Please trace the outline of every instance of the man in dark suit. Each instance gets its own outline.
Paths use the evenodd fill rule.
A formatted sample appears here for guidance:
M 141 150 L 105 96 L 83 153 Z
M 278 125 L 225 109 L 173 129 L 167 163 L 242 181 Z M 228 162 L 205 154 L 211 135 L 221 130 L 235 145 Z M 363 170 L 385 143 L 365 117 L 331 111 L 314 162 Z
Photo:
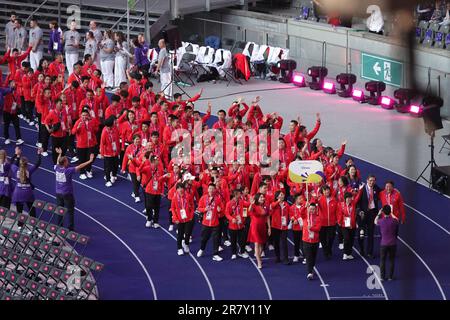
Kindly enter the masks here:
M 380 187 L 376 183 L 376 177 L 370 173 L 367 178 L 367 182 L 362 190 L 362 195 L 358 205 L 359 209 L 360 217 L 358 225 L 359 225 L 358 240 L 361 251 L 361 253 L 364 257 L 367 252 L 367 257 L 373 258 L 374 236 L 374 231 L 375 227 L 374 220 L 379 210 L 379 192 L 381 191 Z M 367 239 L 367 247 L 364 246 L 365 239 Z

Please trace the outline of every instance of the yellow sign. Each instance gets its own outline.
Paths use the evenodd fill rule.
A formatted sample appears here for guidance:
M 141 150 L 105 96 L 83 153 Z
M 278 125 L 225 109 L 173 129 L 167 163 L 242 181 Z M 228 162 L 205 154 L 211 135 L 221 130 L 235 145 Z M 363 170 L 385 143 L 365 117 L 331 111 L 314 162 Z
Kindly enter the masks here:
M 319 183 L 324 179 L 323 167 L 322 163 L 318 161 L 292 161 L 289 166 L 289 177 L 292 182 L 297 183 Z

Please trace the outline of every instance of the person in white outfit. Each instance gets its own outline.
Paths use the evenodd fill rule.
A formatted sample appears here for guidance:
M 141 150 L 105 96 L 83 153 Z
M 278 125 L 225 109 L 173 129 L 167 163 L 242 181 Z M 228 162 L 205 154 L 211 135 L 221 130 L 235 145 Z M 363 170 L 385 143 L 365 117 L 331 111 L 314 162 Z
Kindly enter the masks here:
M 107 29 L 104 33 L 104 37 L 100 45 L 100 59 L 101 71 L 103 75 L 103 78 L 106 88 L 110 89 L 114 87 L 114 70 L 115 54 L 114 49 L 115 45 L 112 39 L 112 31 Z
M 96 42 L 96 47 L 97 51 L 95 55 L 96 56 L 92 56 L 94 59 L 94 64 L 98 66 L 100 66 L 100 62 L 99 47 L 100 44 L 103 39 L 103 35 L 101 30 L 99 29 L 96 21 L 90 21 L 89 26 L 89 32 L 92 32 L 94 38 Z
M 119 31 L 115 33 L 115 52 L 116 52 L 114 68 L 114 86 L 119 87 L 121 82 L 126 82 L 127 78 L 126 71 L 128 66 L 129 60 L 132 56 L 129 51 L 129 45 L 127 44 L 124 33 Z
M 63 34 L 63 39 L 65 54 L 66 64 L 69 75 L 73 73 L 73 66 L 79 59 L 79 52 L 80 34 L 76 31 L 77 27 L 75 20 L 70 23 L 70 29 Z
M 43 31 L 38 25 L 36 18 L 32 17 L 30 21 L 29 40 L 29 44 L 32 48 L 30 55 L 30 63 L 32 70 L 36 70 L 39 65 L 39 61 L 43 58 Z
M 366 22 L 369 32 L 378 34 L 383 35 L 384 19 L 381 10 L 378 6 L 374 5 L 368 7 L 367 12 L 371 14 L 369 18 L 368 18 Z
M 97 61 L 98 52 L 97 47 L 97 42 L 92 31 L 88 31 L 86 34 L 85 48 L 84 52 L 84 56 L 86 56 L 88 54 L 91 56 L 94 62 Z M 97 68 L 99 65 L 98 63 Z
M 170 59 L 169 54 L 166 48 L 165 39 L 160 39 L 158 43 L 160 50 L 158 57 L 158 63 L 156 72 L 160 74 L 161 90 L 164 91 L 165 96 L 169 99 L 172 98 L 172 85 L 170 85 L 171 81 L 171 74 Z

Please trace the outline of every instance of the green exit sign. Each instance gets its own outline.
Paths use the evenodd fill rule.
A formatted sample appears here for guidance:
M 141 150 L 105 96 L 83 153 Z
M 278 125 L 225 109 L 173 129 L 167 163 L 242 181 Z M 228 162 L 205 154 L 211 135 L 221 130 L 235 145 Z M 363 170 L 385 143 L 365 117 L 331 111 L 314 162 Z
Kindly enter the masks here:
M 401 87 L 403 82 L 403 69 L 404 67 L 402 62 L 397 61 L 378 56 L 368 54 L 364 53 L 361 53 L 361 77 L 367 79 L 377 81 L 382 81 L 392 86 Z

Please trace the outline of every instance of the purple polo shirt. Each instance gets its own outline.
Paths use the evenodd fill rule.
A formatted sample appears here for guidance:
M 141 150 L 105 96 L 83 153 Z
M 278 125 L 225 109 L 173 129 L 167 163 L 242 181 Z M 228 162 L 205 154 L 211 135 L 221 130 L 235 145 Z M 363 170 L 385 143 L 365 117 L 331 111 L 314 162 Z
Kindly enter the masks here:
M 378 224 L 380 228 L 381 236 L 381 246 L 392 246 L 396 245 L 397 240 L 398 228 L 399 224 L 398 220 L 395 219 L 389 216 L 378 220 Z
M 73 194 L 72 176 L 76 171 L 75 167 L 68 167 L 66 168 L 62 166 L 57 165 L 55 166 L 56 182 L 56 194 L 61 194 L 65 195 L 69 194 Z

